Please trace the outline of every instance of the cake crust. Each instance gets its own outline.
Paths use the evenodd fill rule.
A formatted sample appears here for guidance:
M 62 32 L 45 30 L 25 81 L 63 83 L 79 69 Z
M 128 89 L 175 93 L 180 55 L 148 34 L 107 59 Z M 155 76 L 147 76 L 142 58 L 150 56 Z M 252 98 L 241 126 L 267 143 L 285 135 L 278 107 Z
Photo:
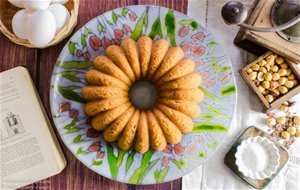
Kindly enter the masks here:
M 135 76 L 133 70 L 132 70 L 130 65 L 122 48 L 116 45 L 111 45 L 106 49 L 105 54 L 105 55 L 111 59 L 115 65 L 116 65 L 129 77 L 132 82 L 135 81 Z
M 189 101 L 179 100 L 175 100 L 162 98 L 158 100 L 158 102 L 166 105 L 183 113 L 189 116 L 194 119 L 199 117 L 201 113 L 201 109 L 199 107 L 197 103 Z
M 145 79 L 147 75 L 148 67 L 148 66 L 150 62 L 151 55 L 152 43 L 152 39 L 145 35 L 143 35 L 143 36 L 139 38 L 137 44 L 138 42 L 139 54 L 139 58 L 141 71 L 141 75 L 142 79 Z
M 107 57 L 105 56 L 97 56 L 94 60 L 93 64 L 95 69 L 103 72 L 107 74 L 117 78 L 125 83 L 125 84 L 130 85 L 131 85 L 131 82 L 128 76 L 117 66 Z
M 133 71 L 135 75 L 135 79 L 138 80 L 140 79 L 141 72 L 140 71 L 139 54 L 138 48 L 137 47 L 137 43 L 133 40 L 129 38 L 125 39 L 121 42 L 121 47 L 123 50 L 127 58 L 132 70 Z
M 116 107 L 124 103 L 129 102 L 129 101 L 128 97 L 121 97 L 119 98 L 112 98 L 100 100 L 91 101 L 85 104 L 84 109 L 85 113 L 89 116 L 94 116 L 99 113 Z
M 128 97 L 128 92 L 119 88 L 115 87 L 107 86 L 86 86 L 82 88 L 82 95 L 84 99 L 89 101 L 94 100 L 105 99 L 109 98 Z
M 101 131 L 105 129 L 108 125 L 120 116 L 127 110 L 128 110 L 131 105 L 130 103 L 126 103 L 107 111 L 106 112 L 97 114 L 92 120 L 91 123 L 92 127 L 97 130 Z
M 150 80 L 151 80 L 155 72 L 161 63 L 164 58 L 164 57 L 167 52 L 169 48 L 169 44 L 166 40 L 162 39 L 157 39 L 159 40 L 154 41 L 152 46 L 151 55 L 150 63 L 148 69 L 147 79 Z
M 135 149 L 140 153 L 144 153 L 149 150 L 149 133 L 147 119 L 146 114 L 143 110 L 140 115 L 139 121 L 137 127 L 137 132 L 135 145 Z
M 96 70 L 91 70 L 86 73 L 85 78 L 88 83 L 88 84 L 92 85 L 105 86 L 118 87 L 124 90 L 128 90 L 129 88 L 127 84 L 126 84 L 122 81 L 116 78 L 101 72 Z
M 121 149 L 126 151 L 130 149 L 132 146 L 133 145 L 136 134 L 137 128 L 138 123 L 140 114 L 140 110 L 136 109 L 134 113 L 130 119 L 124 130 L 124 131 L 121 136 L 119 140 L 118 141 L 118 145 Z
M 167 82 L 171 81 L 189 74 L 193 72 L 194 72 L 195 66 L 195 62 L 191 59 L 185 58 L 180 61 L 179 61 L 177 65 L 176 65 L 168 72 L 163 76 L 161 77 L 157 83 L 158 86 L 162 85 Z
M 128 122 L 135 110 L 136 109 L 132 106 L 119 117 L 114 121 L 104 130 L 103 137 L 107 142 L 113 142 L 118 140 L 119 139 L 122 132 Z

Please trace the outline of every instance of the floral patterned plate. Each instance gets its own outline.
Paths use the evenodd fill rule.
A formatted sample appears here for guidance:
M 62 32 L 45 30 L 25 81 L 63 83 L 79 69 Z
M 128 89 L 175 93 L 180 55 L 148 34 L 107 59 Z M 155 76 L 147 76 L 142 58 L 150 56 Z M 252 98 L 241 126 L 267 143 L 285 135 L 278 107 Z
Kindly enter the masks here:
M 93 19 L 76 32 L 63 49 L 58 59 L 53 72 L 50 91 L 51 110 L 54 122 L 63 141 L 70 150 L 81 162 L 94 171 L 101 175 L 117 181 L 134 184 L 150 184 L 161 183 L 180 178 L 205 162 L 215 151 L 225 137 L 228 130 L 235 110 L 236 100 L 236 86 L 231 63 L 224 51 L 211 33 L 197 22 L 185 15 L 170 9 L 154 6 L 130 6 L 112 10 Z M 170 145 L 162 152 L 149 151 L 143 155 L 136 153 L 133 149 L 126 152 L 117 148 L 116 144 L 104 143 L 100 133 L 92 129 L 89 123 L 89 119 L 83 111 L 84 101 L 81 96 L 81 89 L 86 83 L 84 77 L 85 72 L 92 68 L 92 62 L 95 57 L 103 54 L 105 49 L 111 44 L 119 44 L 122 39 L 130 37 L 136 41 L 143 33 L 154 39 L 161 38 L 167 39 L 172 46 L 181 46 L 185 52 L 185 56 L 192 58 L 196 63 L 196 70 L 203 76 L 203 84 L 199 88 L 205 95 L 205 99 L 200 105 L 202 112 L 201 117 L 193 121 L 195 125 L 192 132 L 183 136 L 181 143 L 176 145 Z

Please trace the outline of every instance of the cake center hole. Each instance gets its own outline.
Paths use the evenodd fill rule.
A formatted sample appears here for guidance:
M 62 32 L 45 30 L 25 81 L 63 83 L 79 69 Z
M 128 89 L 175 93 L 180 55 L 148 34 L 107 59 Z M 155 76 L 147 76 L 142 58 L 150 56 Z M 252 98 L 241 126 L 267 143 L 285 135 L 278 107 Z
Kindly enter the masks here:
M 141 81 L 134 82 L 129 91 L 129 98 L 131 102 L 136 108 L 143 109 L 147 109 L 155 105 L 156 102 L 158 98 L 158 91 L 155 85 L 154 86 L 151 82 L 144 80 L 139 80 Z

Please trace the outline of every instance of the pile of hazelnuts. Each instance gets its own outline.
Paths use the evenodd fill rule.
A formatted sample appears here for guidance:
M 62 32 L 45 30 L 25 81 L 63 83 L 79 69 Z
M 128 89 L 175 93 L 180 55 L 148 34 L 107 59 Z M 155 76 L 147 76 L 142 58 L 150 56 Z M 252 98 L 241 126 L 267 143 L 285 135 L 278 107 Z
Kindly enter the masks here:
M 266 121 L 267 125 L 268 126 L 271 133 L 270 135 L 274 138 L 281 144 L 288 149 L 295 142 L 295 138 L 299 138 L 300 136 L 300 118 L 298 115 L 294 115 L 290 112 L 289 108 L 291 107 L 290 102 L 284 102 L 279 108 L 280 110 L 284 112 L 284 114 L 281 114 L 277 116 L 274 112 L 268 112 L 267 115 L 268 116 Z
M 266 100 L 270 103 L 280 96 L 285 94 L 299 83 L 285 59 L 273 53 L 264 59 L 253 65 L 246 71 L 250 78 L 254 83 L 257 87 L 259 91 L 263 94 Z

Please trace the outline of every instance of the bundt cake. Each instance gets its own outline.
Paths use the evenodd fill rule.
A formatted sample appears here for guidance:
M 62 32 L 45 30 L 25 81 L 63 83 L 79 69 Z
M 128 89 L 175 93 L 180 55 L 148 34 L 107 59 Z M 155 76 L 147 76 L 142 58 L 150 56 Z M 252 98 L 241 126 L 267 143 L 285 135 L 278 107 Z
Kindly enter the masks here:
M 183 134 L 191 131 L 193 127 L 193 123 L 192 119 L 199 117 L 201 111 L 198 105 L 203 99 L 204 95 L 198 88 L 202 81 L 201 76 L 194 72 L 195 64 L 193 60 L 184 57 L 184 51 L 179 47 L 170 47 L 168 42 L 162 38 L 155 41 L 145 35 L 139 38 L 137 42 L 129 38 L 122 41 L 120 46 L 115 45 L 111 45 L 105 50 L 105 55 L 96 57 L 94 61 L 94 69 L 87 72 L 85 76 L 88 85 L 82 89 L 82 96 L 87 102 L 84 108 L 85 113 L 92 118 L 91 124 L 94 129 L 102 131 L 104 140 L 108 142 L 116 142 L 121 149 L 127 150 L 133 147 L 140 153 L 144 153 L 151 148 L 157 151 L 162 151 L 168 144 L 176 144 L 180 142 Z

